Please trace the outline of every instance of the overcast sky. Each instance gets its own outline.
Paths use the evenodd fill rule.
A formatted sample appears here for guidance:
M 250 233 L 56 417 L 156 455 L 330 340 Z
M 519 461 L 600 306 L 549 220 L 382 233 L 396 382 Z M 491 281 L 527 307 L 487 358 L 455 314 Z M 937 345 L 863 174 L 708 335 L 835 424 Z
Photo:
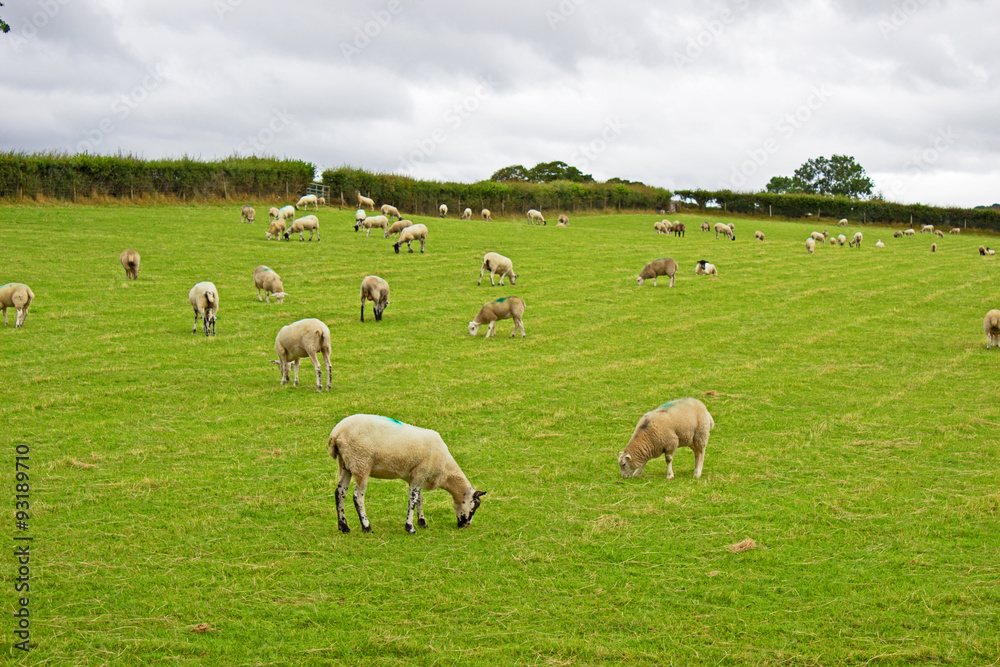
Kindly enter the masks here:
M 771 0 L 616 0 L 506 0 L 499 2 L 376 0 L 368 2 L 217 0 L 6 0 L 0 14 L 12 27 L 0 42 L 0 150 L 133 153 L 146 158 L 190 156 L 206 159 L 251 153 L 308 160 L 321 169 L 345 165 L 436 180 L 478 181 L 507 165 L 563 160 L 602 181 L 615 176 L 671 188 L 761 190 L 774 175 L 789 175 L 807 159 L 835 154 L 855 156 L 887 200 L 969 206 L 1000 202 L 1000 3 L 983 0 Z

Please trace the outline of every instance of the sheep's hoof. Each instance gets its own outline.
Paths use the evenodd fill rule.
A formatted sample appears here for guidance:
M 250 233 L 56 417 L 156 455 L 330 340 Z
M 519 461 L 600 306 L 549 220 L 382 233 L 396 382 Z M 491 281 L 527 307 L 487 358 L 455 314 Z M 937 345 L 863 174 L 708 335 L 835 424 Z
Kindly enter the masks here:
M 428 526 L 427 522 L 424 518 L 420 518 L 419 520 L 418 518 L 418 525 L 422 528 L 427 528 Z
M 411 534 L 415 534 L 417 532 L 416 531 L 412 524 L 405 524 L 405 529 L 407 533 Z
M 338 521 L 338 526 L 339 530 L 343 533 L 350 533 L 351 531 L 349 527 L 346 522 L 344 522 L 340 521 L 339 523 Z
M 372 531 L 370 525 L 361 526 L 364 533 L 371 533 Z

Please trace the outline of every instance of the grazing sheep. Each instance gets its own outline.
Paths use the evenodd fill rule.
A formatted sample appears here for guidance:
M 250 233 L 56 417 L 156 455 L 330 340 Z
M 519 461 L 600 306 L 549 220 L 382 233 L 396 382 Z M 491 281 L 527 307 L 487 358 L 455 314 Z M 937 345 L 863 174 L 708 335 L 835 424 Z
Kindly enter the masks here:
M 299 233 L 300 241 L 304 241 L 303 232 L 306 230 L 310 231 L 310 240 L 311 242 L 315 231 L 316 240 L 320 242 L 319 227 L 319 221 L 316 215 L 308 215 L 298 219 L 294 220 L 292 224 L 284 234 L 284 240 L 289 241 L 292 234 Z
M 359 209 L 370 210 L 368 209 L 374 210 L 375 208 L 374 200 L 370 198 L 363 196 L 358 189 L 356 195 Z
M 903 231 L 901 230 L 895 230 L 893 234 L 894 239 L 895 238 L 899 238 L 903 237 Z
M 847 226 L 848 224 L 848 220 L 847 218 L 843 218 L 838 222 L 838 226 Z
M 283 207 L 279 209 L 275 220 L 286 220 L 284 221 L 289 222 L 294 219 L 296 210 L 294 206 L 290 205 Z
M 719 275 L 716 266 L 704 260 L 699 260 L 696 265 L 696 275 Z
M 355 222 L 356 222 L 355 227 L 356 232 L 362 222 L 367 218 L 367 214 L 364 209 L 359 209 L 356 211 Z
M 379 276 L 369 275 L 362 280 L 360 291 L 361 309 L 361 322 L 364 322 L 364 309 L 366 300 L 373 302 L 373 309 L 376 321 L 381 321 L 384 309 L 390 304 L 389 300 L 389 284 Z
M 837 240 L 840 246 L 842 246 L 847 242 L 847 238 L 844 234 L 840 234 L 839 236 L 838 234 Z
M 194 312 L 194 323 L 192 334 L 197 333 L 197 323 L 200 315 L 202 317 L 205 335 L 209 336 L 209 330 L 211 326 L 211 335 L 215 336 L 215 328 L 219 303 L 218 291 L 212 282 L 204 281 L 193 286 L 189 293 L 189 300 Z
M 949 232 L 949 234 L 960 234 L 961 232 L 961 228 L 959 228 L 955 227 L 957 228 L 952 228 Z
M 708 221 L 703 221 L 700 226 L 702 232 L 707 232 L 711 231 L 711 225 Z
M 657 234 L 669 234 L 670 228 L 670 223 L 666 221 L 660 221 L 654 223 L 654 229 Z
M 879 238 L 874 246 L 880 248 L 885 247 L 885 245 L 881 240 L 880 238 Z
M 270 207 L 269 210 L 269 222 L 277 218 L 279 210 L 275 207 Z
M 397 208 L 388 204 L 384 204 L 381 208 L 381 213 L 387 217 L 395 217 L 397 221 L 402 218 Z
M 465 208 L 461 216 L 462 221 L 463 220 L 471 220 L 472 216 L 472 209 L 470 208 Z
M 812 232 L 811 237 L 813 239 L 824 244 L 825 246 L 826 241 L 826 237 L 823 233 L 819 232 Z
M 307 318 L 282 327 L 275 338 L 275 348 L 281 373 L 281 385 L 288 384 L 290 371 L 294 367 L 294 387 L 299 385 L 298 372 L 300 359 L 308 355 L 316 374 L 316 392 L 322 391 L 322 367 L 318 362 L 318 353 L 322 353 L 327 372 L 326 390 L 330 390 L 332 386 L 331 339 L 328 326 L 317 318 Z
M 930 224 L 926 224 L 921 227 L 920 232 L 922 234 L 926 232 L 934 233 L 935 229 L 934 225 Z
M 370 237 L 372 228 L 380 228 L 385 229 L 389 227 L 388 217 L 382 215 L 366 217 L 363 221 L 355 225 L 355 231 L 358 231 L 363 226 L 366 230 L 366 237 Z
M 763 242 L 765 241 L 765 234 L 761 231 L 757 230 L 759 231 L 755 231 L 755 238 L 760 241 Z
M 912 237 L 915 236 L 916 231 L 911 228 L 904 231 L 903 234 L 908 237 Z
M 283 298 L 288 295 L 284 291 L 282 281 L 279 275 L 267 266 L 263 265 L 258 265 L 253 272 L 253 281 L 258 293 L 258 301 L 264 301 L 269 303 L 269 295 L 275 296 L 279 304 L 283 303 Z M 261 298 L 261 290 L 264 290 L 264 299 Z
M 126 279 L 137 279 L 140 265 L 140 255 L 135 249 L 125 249 L 120 255 L 120 262 L 126 273 Z
M 988 256 L 994 256 L 995 254 L 995 250 L 987 247 L 984 253 Z
M 735 241 L 735 234 L 734 229 L 730 226 L 720 222 L 716 223 L 714 227 L 716 235 L 716 239 L 718 239 L 720 233 L 725 237 L 727 237 L 734 241 Z
M 481 325 L 489 323 L 486 338 L 495 337 L 495 328 L 497 320 L 512 318 L 514 323 L 514 327 L 510 336 L 512 339 L 520 328 L 522 338 L 526 337 L 522 318 L 525 308 L 525 303 L 521 298 L 514 296 L 510 297 L 502 297 L 494 301 L 485 303 L 475 317 L 468 325 L 469 335 L 476 336 Z
M 547 224 L 541 212 L 535 209 L 529 209 L 527 212 L 528 223 L 531 224 L 541 223 L 543 225 Z
M 397 242 L 393 247 L 397 255 L 403 243 L 407 245 L 409 252 L 413 252 L 411 245 L 412 241 L 416 240 L 420 240 L 421 248 L 421 253 L 424 253 L 427 234 L 427 228 L 423 223 L 419 223 L 410 226 L 402 230 L 399 235 Z
M 623 478 L 639 477 L 645 465 L 650 461 L 664 454 L 667 465 L 667 479 L 673 479 L 672 461 L 678 447 L 690 447 L 694 452 L 695 460 L 693 478 L 701 477 L 708 438 L 716 423 L 701 400 L 690 398 L 680 398 L 664 404 L 658 408 L 645 414 L 639 421 L 625 449 L 618 454 L 618 464 Z
M 442 218 L 446 217 L 448 210 L 448 208 L 446 204 L 441 204 L 438 209 L 439 211 L 439 216 Z
M 1000 310 L 992 309 L 986 315 L 984 321 L 984 330 L 987 337 L 987 351 L 991 346 L 1000 347 Z
M 32 290 L 27 285 L 20 283 L 8 283 L 0 286 L 0 308 L 3 312 L 4 326 L 8 326 L 7 311 L 8 308 L 14 308 L 16 313 L 15 322 L 15 328 L 19 328 L 24 325 L 29 307 L 34 297 Z
M 319 197 L 318 200 L 318 205 L 321 206 L 326 206 L 326 198 L 324 197 Z
M 491 286 L 494 285 L 493 278 L 494 274 L 500 274 L 499 285 L 503 286 L 504 277 L 509 275 L 511 285 L 516 285 L 517 276 L 514 272 L 511 259 L 494 252 L 489 252 L 484 255 L 481 269 L 481 273 L 477 285 L 481 285 L 481 281 L 485 271 L 490 271 Z
M 557 226 L 567 227 L 569 222 L 568 216 L 565 214 L 559 214 L 557 221 Z
M 280 237 L 285 230 L 286 224 L 284 219 L 276 219 L 270 222 L 268 229 L 265 233 L 266 240 L 271 240 L 271 238 L 280 239 Z
M 863 233 L 859 231 L 854 234 L 852 239 L 849 243 L 849 247 L 856 247 L 860 248 L 863 238 Z
M 806 240 L 806 247 L 809 254 L 813 254 L 815 250 L 815 240 L 811 237 Z
M 685 234 L 686 226 L 678 221 L 675 221 L 670 228 L 670 230 L 674 236 L 679 236 L 683 237 Z
M 675 276 L 678 266 L 676 261 L 671 258 L 661 258 L 650 262 L 643 268 L 637 280 L 637 284 L 641 286 L 645 280 L 652 278 L 654 283 L 654 288 L 657 285 L 656 280 L 658 276 L 665 275 L 669 277 L 669 287 L 673 288 L 675 280 Z
M 293 207 L 297 210 L 301 207 L 307 208 L 309 204 L 313 204 L 316 210 L 318 210 L 319 204 L 317 196 L 313 194 L 309 194 L 301 197 L 298 201 Z
M 241 208 L 241 222 L 253 224 L 255 219 L 255 212 L 254 208 L 249 205 L 243 205 Z
M 485 493 L 473 488 L 436 431 L 420 428 L 381 416 L 356 414 L 342 419 L 331 432 L 328 443 L 329 454 L 337 460 L 339 472 L 336 500 L 339 530 L 345 533 L 351 532 L 345 517 L 344 501 L 353 475 L 355 479 L 354 503 L 364 532 L 371 532 L 371 526 L 366 514 L 364 499 L 369 477 L 384 479 L 402 479 L 409 484 L 407 517 L 404 530 L 414 535 L 413 517 L 415 509 L 419 527 L 428 527 L 423 511 L 422 490 L 444 489 L 452 495 L 458 528 L 469 527 Z
M 404 229 L 412 225 L 412 221 L 405 219 L 398 220 L 389 227 L 387 227 L 384 233 L 384 238 L 388 238 L 395 234 L 399 233 Z
M 939 230 L 935 230 L 934 232 L 935 236 L 943 238 L 945 235 L 943 231 Z
M 979 249 L 979 254 L 982 256 L 986 255 L 986 249 L 984 246 L 980 246 Z
M 932 243 L 931 250 L 932 253 L 935 253 L 937 249 L 937 245 L 936 242 L 934 243 Z
M 491 213 L 489 209 L 483 208 L 481 212 L 482 219 L 485 221 L 492 221 Z

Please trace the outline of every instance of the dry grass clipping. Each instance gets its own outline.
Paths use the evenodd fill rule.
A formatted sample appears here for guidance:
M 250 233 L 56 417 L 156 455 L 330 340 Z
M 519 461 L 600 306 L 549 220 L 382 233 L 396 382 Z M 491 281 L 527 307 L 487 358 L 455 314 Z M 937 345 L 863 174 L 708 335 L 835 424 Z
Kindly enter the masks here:
M 727 547 L 728 550 L 733 553 L 741 553 L 759 548 L 758 546 L 752 538 L 747 538 L 742 541 Z

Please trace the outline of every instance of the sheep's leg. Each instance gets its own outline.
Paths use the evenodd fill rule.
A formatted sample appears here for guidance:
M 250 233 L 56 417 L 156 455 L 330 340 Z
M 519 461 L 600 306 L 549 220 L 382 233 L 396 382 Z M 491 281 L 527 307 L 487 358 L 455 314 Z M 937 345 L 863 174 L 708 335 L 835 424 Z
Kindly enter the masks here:
M 654 281 L 654 288 L 657 284 L 657 280 L 656 282 L 657 276 L 654 275 L 653 279 Z
M 416 532 L 413 525 L 413 520 L 414 510 L 420 499 L 420 488 L 411 484 L 408 496 L 408 511 L 405 526 L 405 530 L 410 534 L 415 534 Z
M 423 254 L 424 253 L 425 245 L 425 239 L 421 239 L 421 248 L 420 252 Z
M 670 287 L 671 289 L 674 285 L 675 279 L 675 273 L 674 275 L 670 275 L 669 289 Z
M 7 307 L 3 305 L 2 310 L 4 322 L 4 326 L 8 326 L 7 313 Z
M 354 502 L 362 527 L 363 532 L 367 533 L 371 533 L 371 526 L 366 514 L 364 500 L 368 479 L 367 475 L 362 476 L 358 475 L 356 480 L 355 489 L 353 497 Z
M 23 308 L 16 308 L 15 328 L 19 328 L 23 326 L 26 317 L 27 307 Z
M 327 379 L 326 390 L 330 390 L 332 387 L 332 367 L 330 355 L 329 351 L 324 349 L 322 353 L 323 353 L 324 362 L 327 370 Z
M 199 315 L 197 311 L 195 311 L 194 316 L 194 324 L 192 330 L 192 334 L 196 334 L 197 330 L 197 326 Z M 6 323 L 6 316 L 5 318 L 5 325 Z
M 705 454 L 705 447 L 703 446 L 694 449 L 695 463 L 693 477 L 696 479 L 701 477 Z
M 336 491 L 336 505 L 338 520 L 338 527 L 341 532 L 349 533 L 350 529 L 346 521 L 344 502 L 351 479 L 351 472 L 344 467 L 342 462 L 340 462 L 340 471 L 339 482 Z
M 491 321 L 487 331 L 486 338 L 491 338 L 489 337 L 495 336 L 495 330 L 496 320 Z
M 412 246 L 412 240 L 411 240 L 407 242 L 408 251 L 409 253 L 413 253 Z
M 669 480 L 674 478 L 674 472 L 672 466 L 673 455 L 676 449 L 665 451 L 665 458 L 667 465 L 667 479 Z
M 261 288 L 258 287 L 257 289 L 258 295 L 258 301 L 262 301 L 263 300 L 261 296 Z
M 481 271 L 478 282 L 477 281 L 477 286 L 481 286 L 481 284 L 482 278 L 485 272 L 485 264 L 481 269 Z M 491 286 L 492 284 L 492 271 L 491 273 Z
M 418 525 L 423 528 L 426 528 L 428 525 L 423 512 L 423 504 L 422 491 L 418 488 L 417 492 L 418 494 L 416 506 L 418 519 Z

